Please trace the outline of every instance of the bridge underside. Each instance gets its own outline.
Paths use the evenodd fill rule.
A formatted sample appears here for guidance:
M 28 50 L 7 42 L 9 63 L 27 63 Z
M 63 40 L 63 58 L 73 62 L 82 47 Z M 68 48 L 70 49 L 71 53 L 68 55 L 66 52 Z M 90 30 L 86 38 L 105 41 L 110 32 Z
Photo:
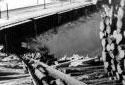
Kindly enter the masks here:
M 5 49 L 4 50 L 9 53 L 14 53 L 12 52 L 16 53 L 14 52 L 18 53 L 21 53 L 21 49 L 23 51 L 25 50 L 21 48 L 21 42 L 25 42 L 27 38 L 35 37 L 40 34 L 46 32 L 47 30 L 54 29 L 55 29 L 55 32 L 57 27 L 68 22 L 74 21 L 78 19 L 78 18 L 82 16 L 86 16 L 91 12 L 97 11 L 96 6 L 94 5 L 89 5 L 91 6 L 87 6 L 82 8 L 76 9 L 66 12 L 58 14 L 56 14 L 45 17 L 37 19 L 31 19 L 31 21 L 21 24 L 10 27 L 6 29 L 1 30 L 0 33 L 0 43 L 4 45 Z

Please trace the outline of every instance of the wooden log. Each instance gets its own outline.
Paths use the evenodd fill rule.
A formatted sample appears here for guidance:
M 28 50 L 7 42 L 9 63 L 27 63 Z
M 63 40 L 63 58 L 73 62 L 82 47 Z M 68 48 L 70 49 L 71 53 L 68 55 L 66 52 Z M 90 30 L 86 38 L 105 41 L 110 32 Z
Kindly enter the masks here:
M 56 85 L 65 85 L 60 79 L 56 79 Z
M 125 5 L 125 0 L 121 0 L 120 5 L 122 7 L 124 7 Z
M 106 62 L 106 52 L 102 52 L 102 58 L 103 62 Z
M 114 63 L 114 59 L 111 59 L 111 64 L 114 65 L 116 65 Z
M 114 30 L 113 35 L 113 36 L 116 40 L 117 34 L 117 30 Z
M 122 59 L 125 57 L 125 54 L 124 50 L 119 50 L 119 58 Z
M 125 4 L 125 0 L 104 0 L 104 5 L 103 5 L 105 16 L 103 16 L 102 20 L 103 22 L 101 23 L 105 23 L 104 28 L 106 28 L 106 33 L 107 33 L 104 40 L 108 40 L 113 38 L 112 42 L 108 41 L 108 44 L 106 41 L 104 41 L 102 36 L 101 35 L 102 42 L 103 52 L 105 48 L 107 53 L 108 54 L 109 52 L 111 59 L 112 57 L 111 61 L 109 58 L 108 60 L 108 56 L 109 55 L 104 56 L 103 62 L 104 60 L 104 65 L 108 72 L 109 75 L 110 73 L 112 71 L 107 69 L 109 68 L 110 70 L 110 65 L 113 73 L 112 72 L 112 76 L 114 76 L 116 80 L 117 77 L 117 81 L 118 80 L 124 84 L 125 84 L 122 77 L 123 74 L 121 73 L 125 72 L 125 70 L 123 70 L 123 68 L 125 69 L 125 60 L 123 63 L 123 61 L 125 57 L 125 48 L 120 48 L 121 44 L 125 44 L 124 40 L 125 36 L 124 25 L 125 23 L 124 22 L 125 18 L 123 18 L 125 13 L 124 14 Z
M 122 19 L 124 14 L 123 7 L 119 7 L 118 12 L 117 18 L 121 20 Z
M 22 61 L 24 73 L 28 73 L 28 69 L 26 64 Z
M 124 71 L 125 69 L 125 58 L 124 61 L 124 66 L 123 64 L 124 67 Z
M 107 44 L 106 48 L 108 52 L 109 51 L 111 50 L 110 45 L 111 44 Z
M 115 65 L 111 65 L 113 71 L 116 71 L 116 69 Z
M 37 69 L 35 69 L 35 74 L 37 77 L 38 78 L 40 79 L 38 80 L 42 80 L 45 76 L 46 78 L 46 75 Z
M 37 79 L 36 79 L 34 74 L 32 70 L 30 69 L 32 68 L 28 68 L 28 71 L 32 80 L 34 85 L 40 85 Z
M 109 64 L 109 62 L 104 62 L 104 67 L 107 68 L 108 68 Z
M 120 76 L 118 72 L 116 72 L 117 81 L 118 80 L 120 80 Z
M 102 21 L 99 23 L 103 22 L 103 26 L 104 26 L 104 22 L 103 21 L 106 15 L 106 14 L 107 13 L 103 12 L 102 11 L 101 16 Z M 100 23 L 100 25 L 101 25 L 101 24 Z
M 110 49 L 113 51 L 115 48 L 115 46 L 113 42 L 110 46 Z
M 67 85 L 88 85 L 86 84 L 71 77 L 70 76 L 63 73 L 45 64 L 41 62 L 35 61 L 36 62 L 40 65 L 42 65 L 40 66 L 45 68 L 49 75 L 50 76 L 54 77 L 55 78 L 63 80 L 66 84 L 67 82 Z
M 122 40 L 123 38 L 121 34 L 119 32 L 116 37 L 116 43 L 119 44 Z
M 44 70 L 46 69 L 41 68 L 37 68 L 43 73 L 47 72 Z
M 118 49 L 120 55 L 119 56 L 121 55 L 121 57 L 124 57 L 125 53 L 122 47 L 122 45 L 121 47 L 119 44 Z
M 119 64 L 117 64 L 117 70 L 119 74 L 122 74 L 123 70 L 121 68 Z
M 102 47 L 105 47 L 106 45 L 106 39 L 102 39 L 101 44 L 102 42 Z
M 100 30 L 103 31 L 104 31 L 105 28 L 104 23 L 102 20 L 100 23 Z
M 103 52 L 107 52 L 106 47 L 103 47 L 102 50 Z
M 125 38 L 125 30 L 123 33 L 123 34 Z
M 110 17 L 106 17 L 105 19 L 105 23 L 108 27 L 110 24 Z
M 106 31 L 109 35 L 111 33 L 111 29 L 109 25 L 107 25 L 106 30 Z
M 123 85 L 125 85 L 125 80 L 122 80 Z
M 23 56 L 19 56 L 18 54 L 18 58 L 20 58 L 27 67 L 29 75 L 30 75 L 31 79 L 32 80 L 34 85 L 40 85 L 39 81 L 35 74 L 34 75 L 33 67 L 32 69 L 31 65 L 29 65 L 26 58 L 25 57 L 25 60 Z M 26 56 L 25 54 L 24 56 Z
M 99 33 L 100 39 L 103 39 L 104 37 L 104 33 L 102 32 Z
M 46 81 L 42 80 L 43 85 L 49 85 Z
M 114 57 L 113 51 L 110 51 L 109 54 L 110 56 L 113 60 L 114 62 L 115 55 Z
M 93 58 L 91 58 L 79 60 L 71 60 L 67 62 L 62 63 L 57 65 L 53 65 L 50 67 L 57 68 L 58 68 L 64 65 L 69 64 L 72 62 L 77 61 L 84 63 L 90 62 L 95 60 L 99 58 L 97 57 Z
M 120 31 L 122 27 L 122 23 L 121 19 L 118 18 L 117 23 L 117 29 L 120 29 Z

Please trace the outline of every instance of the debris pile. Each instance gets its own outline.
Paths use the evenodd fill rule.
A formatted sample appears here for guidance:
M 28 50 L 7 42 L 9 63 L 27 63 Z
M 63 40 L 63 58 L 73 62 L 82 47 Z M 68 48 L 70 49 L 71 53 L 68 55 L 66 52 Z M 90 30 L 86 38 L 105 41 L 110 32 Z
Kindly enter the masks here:
M 78 54 L 73 54 L 73 56 L 70 57 L 68 57 L 66 55 L 60 59 L 59 59 L 59 61 L 57 61 L 58 64 L 56 64 L 57 68 L 58 66 L 64 66 L 64 65 L 68 64 L 68 67 L 78 67 L 78 66 L 82 66 L 84 62 L 93 60 L 94 61 L 94 60 L 97 60 L 97 62 L 100 61 L 100 57 L 95 56 L 96 57 L 90 58 L 88 55 L 88 54 L 86 56 L 80 56 Z M 59 63 L 60 61 L 61 63 Z M 61 62 L 61 61 L 63 61 Z M 63 63 L 62 62 L 63 62 Z
M 24 55 L 26 56 L 20 56 L 20 57 L 26 65 L 26 69 L 27 68 L 29 73 L 30 73 L 31 78 L 33 79 L 33 83 L 36 85 L 42 85 L 40 84 L 45 85 L 86 85 L 86 84 L 71 77 L 70 76 L 63 73 L 53 68 L 42 62 L 39 61 L 41 60 L 37 60 L 31 57 Z
M 19 61 L 19 58 L 15 55 L 10 55 L 6 57 L 1 60 L 1 61 L 8 62 L 15 61 Z

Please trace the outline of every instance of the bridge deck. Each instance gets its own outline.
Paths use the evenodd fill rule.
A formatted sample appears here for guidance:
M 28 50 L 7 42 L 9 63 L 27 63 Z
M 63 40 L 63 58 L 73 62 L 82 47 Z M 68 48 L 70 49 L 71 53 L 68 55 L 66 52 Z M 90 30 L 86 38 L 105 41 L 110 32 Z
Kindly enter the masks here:
M 36 6 L 19 9 L 11 10 L 9 12 L 9 19 L 7 20 L 6 16 L 6 12 L 2 12 L 2 18 L 0 18 L 0 30 L 11 27 L 12 26 L 13 26 L 24 23 L 31 21 L 31 18 L 36 19 L 44 17 L 55 14 L 58 14 L 68 11 L 80 8 L 85 6 L 92 5 L 92 2 L 85 2 L 81 0 L 78 0 L 74 2 L 65 2 L 61 3 L 61 2 L 56 3 L 49 5 L 51 4 L 46 5 L 46 9 L 44 9 L 43 5 Z

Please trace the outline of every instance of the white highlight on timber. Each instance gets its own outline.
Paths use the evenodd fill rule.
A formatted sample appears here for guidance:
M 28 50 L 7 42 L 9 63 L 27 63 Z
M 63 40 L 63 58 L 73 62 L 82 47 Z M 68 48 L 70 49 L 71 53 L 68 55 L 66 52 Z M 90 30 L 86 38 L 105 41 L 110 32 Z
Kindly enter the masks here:
M 117 24 L 117 29 L 121 29 L 122 27 L 122 21 L 118 19 Z
M 120 4 L 123 8 L 125 4 L 125 0 L 121 0 Z
M 104 62 L 105 69 L 106 68 L 108 68 L 109 64 L 108 62 Z
M 116 41 L 118 45 L 120 43 L 122 39 L 122 36 L 119 32 L 116 37 Z
M 106 43 L 106 40 L 104 39 L 102 39 L 102 43 L 101 41 L 103 47 L 105 47 Z
M 105 63 L 106 61 L 106 53 L 104 52 L 102 52 L 102 58 Z
M 111 0 L 109 0 L 109 4 L 111 4 Z
M 99 33 L 100 39 L 103 39 L 104 35 L 104 33 L 102 32 Z
M 106 31 L 109 35 L 111 33 L 111 29 L 109 25 L 106 27 Z
M 124 12 L 122 7 L 119 7 L 118 14 L 118 18 L 122 19 L 123 18 Z
M 103 31 L 104 31 L 104 22 L 102 20 L 100 23 L 100 30 Z
M 121 74 L 123 72 L 119 64 L 117 64 L 117 69 L 119 74 Z

